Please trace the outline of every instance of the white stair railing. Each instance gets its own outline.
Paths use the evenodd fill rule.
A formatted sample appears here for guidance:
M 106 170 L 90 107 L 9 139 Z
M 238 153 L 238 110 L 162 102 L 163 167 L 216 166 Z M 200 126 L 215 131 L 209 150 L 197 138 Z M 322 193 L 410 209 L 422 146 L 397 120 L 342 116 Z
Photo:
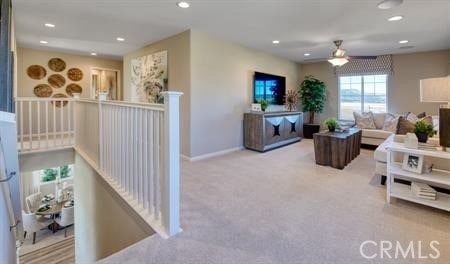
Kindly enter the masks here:
M 53 149 L 58 149 L 70 147 L 73 145 L 74 130 L 73 105 L 74 98 L 46 98 L 24 97 L 15 97 L 16 105 L 18 140 L 18 147 L 20 152 L 24 152 L 43 151 Z
M 98 172 L 128 203 L 145 220 L 163 237 L 168 237 L 180 232 L 179 211 L 180 196 L 179 141 L 179 98 L 182 93 L 176 92 L 164 92 L 164 104 L 144 104 L 114 101 L 107 101 L 81 100 L 76 102 L 75 113 L 75 148 Z
M 23 237 L 23 231 L 21 210 L 20 191 L 19 166 L 17 147 L 15 140 L 17 134 L 16 129 L 15 114 L 4 112 L 0 112 L 0 199 L 0 256 L 0 262 L 13 263 L 17 263 L 16 248 L 16 240 L 21 240 Z

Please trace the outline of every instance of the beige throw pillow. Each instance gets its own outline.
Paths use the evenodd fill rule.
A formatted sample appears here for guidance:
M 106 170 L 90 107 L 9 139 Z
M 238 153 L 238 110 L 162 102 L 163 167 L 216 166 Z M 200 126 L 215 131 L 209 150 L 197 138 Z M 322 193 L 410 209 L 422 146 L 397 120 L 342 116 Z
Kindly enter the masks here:
M 357 112 L 353 112 L 354 117 L 355 121 L 357 127 L 363 129 L 376 129 L 376 128 L 374 121 L 373 114 L 372 112 L 364 113 L 361 114 Z
M 371 113 L 373 114 L 374 122 L 376 129 L 383 129 L 384 124 L 386 115 L 386 113 Z
M 413 122 L 412 122 L 408 120 L 408 119 L 404 117 L 400 117 L 398 123 L 397 130 L 396 134 L 404 135 L 408 133 L 413 133 L 415 125 L 415 123 L 418 121 L 424 121 L 425 123 L 433 125 L 433 119 L 431 116 L 427 116 L 419 120 L 418 118 L 416 122 Z
M 394 114 L 387 113 L 385 117 L 385 119 L 384 124 L 382 129 L 389 132 L 396 133 L 397 131 L 398 123 L 400 116 L 392 115 Z

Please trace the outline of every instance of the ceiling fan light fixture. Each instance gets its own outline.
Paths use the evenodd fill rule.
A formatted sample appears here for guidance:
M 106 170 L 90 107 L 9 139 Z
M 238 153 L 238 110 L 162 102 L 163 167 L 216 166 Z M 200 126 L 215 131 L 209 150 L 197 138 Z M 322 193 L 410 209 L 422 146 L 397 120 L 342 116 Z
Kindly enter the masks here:
M 384 0 L 377 4 L 377 7 L 384 10 L 393 8 L 402 4 L 403 2 L 403 0 Z
M 330 63 L 334 66 L 342 66 L 347 63 L 349 62 L 348 58 L 344 57 L 333 57 L 328 60 L 329 64 Z

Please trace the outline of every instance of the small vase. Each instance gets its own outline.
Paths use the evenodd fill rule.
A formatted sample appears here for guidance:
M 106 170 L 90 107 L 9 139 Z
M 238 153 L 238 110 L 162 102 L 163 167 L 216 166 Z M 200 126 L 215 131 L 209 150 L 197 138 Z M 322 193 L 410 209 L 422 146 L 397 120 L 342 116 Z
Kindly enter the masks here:
M 329 131 L 331 132 L 335 132 L 335 129 L 337 128 L 333 127 L 328 127 Z
M 416 133 L 416 135 L 418 139 L 419 142 L 422 143 L 426 143 L 428 139 L 428 134 L 424 133 Z

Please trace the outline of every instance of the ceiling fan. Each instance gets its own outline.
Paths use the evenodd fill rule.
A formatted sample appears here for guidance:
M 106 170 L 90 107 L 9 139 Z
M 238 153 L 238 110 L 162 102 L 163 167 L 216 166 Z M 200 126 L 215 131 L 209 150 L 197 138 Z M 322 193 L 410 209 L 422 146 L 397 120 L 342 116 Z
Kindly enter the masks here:
M 332 54 L 332 56 L 327 60 L 334 66 L 341 66 L 345 64 L 350 60 L 359 59 L 366 59 L 364 60 L 371 59 L 375 59 L 378 57 L 376 56 L 346 56 L 346 50 L 341 48 L 341 46 L 343 42 L 343 40 L 337 40 L 333 41 L 336 47 L 336 49 Z

